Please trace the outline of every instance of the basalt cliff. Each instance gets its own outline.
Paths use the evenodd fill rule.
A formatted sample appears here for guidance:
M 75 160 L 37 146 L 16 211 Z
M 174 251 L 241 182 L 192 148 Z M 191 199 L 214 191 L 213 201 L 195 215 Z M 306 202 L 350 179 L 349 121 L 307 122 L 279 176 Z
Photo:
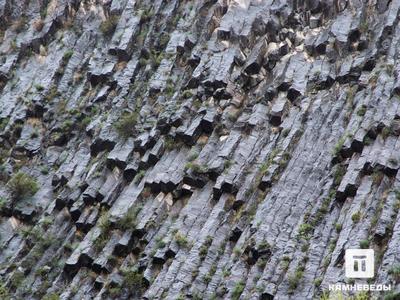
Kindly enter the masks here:
M 400 73 L 400 0 L 200 0 L 196 1 L 162 0 L 0 0 L 0 299 L 166 299 L 177 300 L 192 299 L 275 300 L 288 299 L 400 299 Z M 345 249 L 367 248 L 375 250 L 375 276 L 370 279 L 346 279 L 344 265 Z M 392 291 L 357 292 L 329 292 L 329 285 L 338 284 L 391 284 Z

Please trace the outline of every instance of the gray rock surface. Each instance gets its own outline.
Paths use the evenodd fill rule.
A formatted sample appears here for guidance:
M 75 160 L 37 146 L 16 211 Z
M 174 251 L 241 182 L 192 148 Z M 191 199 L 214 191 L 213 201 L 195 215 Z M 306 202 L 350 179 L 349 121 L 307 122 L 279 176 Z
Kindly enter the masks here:
M 230 299 L 400 299 L 400 154 L 400 101 L 399 26 L 400 0 L 364 1 L 212 0 L 190 1 L 165 0 L 59 1 L 0 1 L 0 299 Z M 365 296 L 346 290 L 340 295 L 328 294 L 329 284 L 351 282 L 344 274 L 344 249 L 367 247 L 375 249 L 376 275 L 369 283 L 393 284 L 392 295 L 374 291 Z M 356 279 L 355 283 L 368 283 L 363 279 Z

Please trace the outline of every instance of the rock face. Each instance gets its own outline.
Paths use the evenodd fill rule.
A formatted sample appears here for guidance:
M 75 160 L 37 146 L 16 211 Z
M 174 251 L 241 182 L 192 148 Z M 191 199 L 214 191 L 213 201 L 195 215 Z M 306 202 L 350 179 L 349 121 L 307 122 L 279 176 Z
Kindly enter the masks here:
M 0 294 L 2 299 L 309 299 L 327 299 L 329 284 L 352 282 L 344 274 L 344 250 L 351 248 L 371 248 L 375 250 L 376 274 L 368 283 L 391 284 L 393 289 L 386 299 L 400 299 L 400 127 L 399 0 L 379 1 L 200 0 L 22 1 L 0 0 Z M 370 299 L 384 298 L 386 292 L 371 292 Z M 355 295 L 356 291 L 344 291 L 343 295 Z M 367 283 L 366 279 L 355 279 L 356 283 Z

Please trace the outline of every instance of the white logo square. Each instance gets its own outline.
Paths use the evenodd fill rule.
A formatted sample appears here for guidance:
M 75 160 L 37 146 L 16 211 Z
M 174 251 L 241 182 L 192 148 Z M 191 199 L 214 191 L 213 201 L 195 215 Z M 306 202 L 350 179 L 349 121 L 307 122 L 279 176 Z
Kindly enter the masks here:
M 345 276 L 349 278 L 370 278 L 374 277 L 374 249 L 346 249 L 345 254 Z

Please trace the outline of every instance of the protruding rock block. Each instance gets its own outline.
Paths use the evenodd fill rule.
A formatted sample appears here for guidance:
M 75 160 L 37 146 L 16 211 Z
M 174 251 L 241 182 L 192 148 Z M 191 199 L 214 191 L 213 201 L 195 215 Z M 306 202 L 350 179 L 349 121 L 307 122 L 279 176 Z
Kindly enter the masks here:
M 270 123 L 275 126 L 279 126 L 281 123 L 286 111 L 288 106 L 287 101 L 285 98 L 278 98 L 273 105 L 270 114 Z

